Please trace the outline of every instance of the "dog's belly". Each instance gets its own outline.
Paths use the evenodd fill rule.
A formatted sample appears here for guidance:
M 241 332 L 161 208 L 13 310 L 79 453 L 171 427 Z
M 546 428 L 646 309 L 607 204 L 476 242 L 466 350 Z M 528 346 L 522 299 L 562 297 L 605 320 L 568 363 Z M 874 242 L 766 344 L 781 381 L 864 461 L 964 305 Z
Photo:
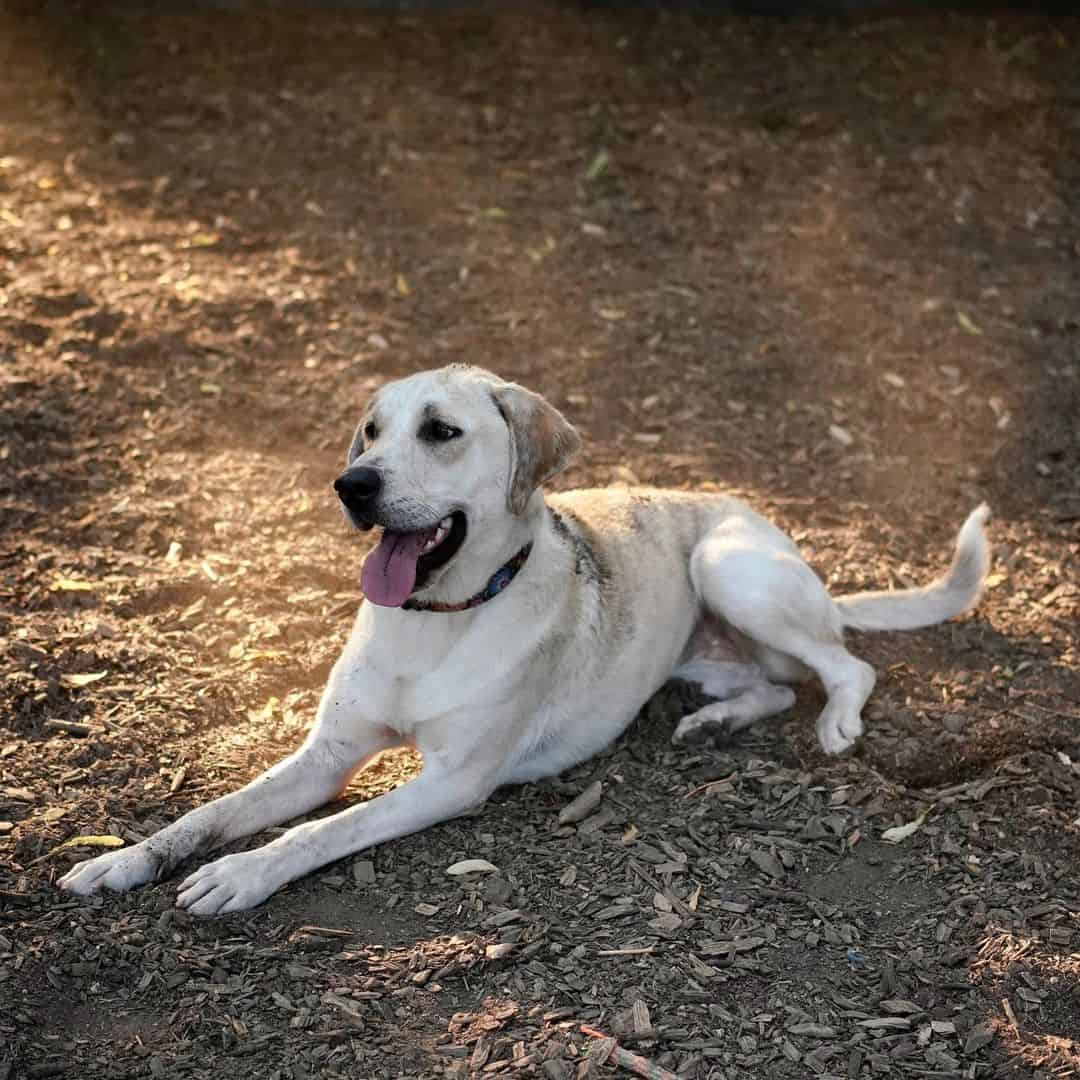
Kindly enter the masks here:
M 589 658 L 591 662 L 575 665 L 576 670 L 559 687 L 520 747 L 506 782 L 523 783 L 553 775 L 586 760 L 610 745 L 629 725 L 650 697 L 668 680 L 685 653 L 698 618 L 694 605 L 673 603 L 670 611 L 655 611 L 647 624 L 652 630 Z M 575 649 L 579 657 L 586 643 L 580 642 Z

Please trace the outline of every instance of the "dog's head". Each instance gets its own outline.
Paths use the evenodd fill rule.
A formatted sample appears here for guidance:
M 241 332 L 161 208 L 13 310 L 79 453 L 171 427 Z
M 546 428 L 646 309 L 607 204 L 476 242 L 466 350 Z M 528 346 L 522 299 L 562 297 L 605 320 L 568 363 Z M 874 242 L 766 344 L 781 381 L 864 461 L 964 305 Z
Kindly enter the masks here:
M 452 562 L 471 546 L 488 552 L 539 504 L 538 487 L 565 467 L 580 445 L 579 435 L 566 419 L 539 395 L 476 367 L 454 365 L 387 384 L 370 401 L 349 447 L 348 466 L 334 484 L 350 522 L 359 529 L 382 527 L 382 538 L 363 566 L 363 589 L 369 600 L 384 606 L 400 606 L 414 592 L 435 582 Z

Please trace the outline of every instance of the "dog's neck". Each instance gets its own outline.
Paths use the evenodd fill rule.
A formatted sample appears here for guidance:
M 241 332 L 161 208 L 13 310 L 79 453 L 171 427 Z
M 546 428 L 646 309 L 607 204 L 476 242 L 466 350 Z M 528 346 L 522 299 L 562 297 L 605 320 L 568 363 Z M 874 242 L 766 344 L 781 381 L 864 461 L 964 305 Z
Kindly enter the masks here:
M 419 600 L 411 597 L 402 605 L 405 610 L 451 614 L 471 610 L 493 599 L 509 586 L 522 568 L 530 555 L 533 545 L 530 540 L 491 576 L 485 586 L 465 600 L 457 602 L 444 602 Z
M 510 529 L 499 529 L 499 536 L 489 536 L 481 532 L 467 539 L 465 547 L 436 581 L 415 592 L 411 598 L 413 609 L 438 610 L 463 604 L 486 591 L 495 576 L 508 567 L 512 568 L 511 577 L 520 570 L 528 556 L 521 553 L 533 545 L 544 520 L 546 506 L 541 492 L 537 490 L 523 514 L 513 519 Z

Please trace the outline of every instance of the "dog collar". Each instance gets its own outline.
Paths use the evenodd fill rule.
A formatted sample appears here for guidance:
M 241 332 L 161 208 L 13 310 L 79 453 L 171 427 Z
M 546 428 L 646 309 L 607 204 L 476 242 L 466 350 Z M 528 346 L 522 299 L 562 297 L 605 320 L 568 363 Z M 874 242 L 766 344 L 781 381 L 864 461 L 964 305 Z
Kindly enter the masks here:
M 492 599 L 509 586 L 527 560 L 533 546 L 531 541 L 523 547 L 506 563 L 495 572 L 484 587 L 467 600 L 455 604 L 408 599 L 402 606 L 404 610 L 446 613 L 460 612 L 474 608 Z

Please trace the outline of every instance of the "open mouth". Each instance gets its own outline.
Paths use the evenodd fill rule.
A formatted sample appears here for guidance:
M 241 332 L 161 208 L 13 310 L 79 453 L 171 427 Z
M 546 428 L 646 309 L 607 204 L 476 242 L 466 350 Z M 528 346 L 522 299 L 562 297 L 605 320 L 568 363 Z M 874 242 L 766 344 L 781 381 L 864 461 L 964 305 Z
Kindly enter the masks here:
M 429 528 L 404 532 L 385 529 L 377 546 L 369 553 L 363 565 L 361 583 L 366 598 L 380 606 L 401 607 L 413 592 L 425 585 L 431 573 L 448 563 L 461 547 L 467 532 L 466 516 L 460 511 L 456 511 Z

